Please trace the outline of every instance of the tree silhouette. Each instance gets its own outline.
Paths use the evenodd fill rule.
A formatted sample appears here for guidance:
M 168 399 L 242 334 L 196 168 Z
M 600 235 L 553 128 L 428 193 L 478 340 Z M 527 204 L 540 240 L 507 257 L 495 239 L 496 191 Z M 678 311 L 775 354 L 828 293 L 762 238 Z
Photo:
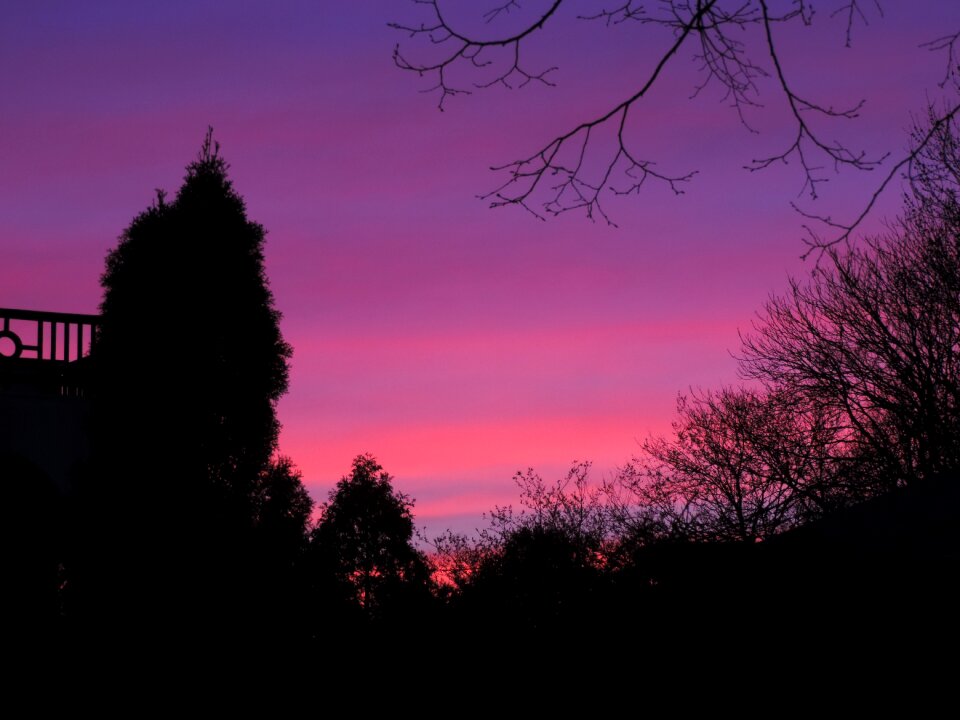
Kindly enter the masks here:
M 589 483 L 590 462 L 575 463 L 564 477 L 550 484 L 532 469 L 517 473 L 514 479 L 520 492 L 520 509 L 496 506 L 489 514 L 489 524 L 474 540 L 449 532 L 435 539 L 436 553 L 433 559 L 440 580 L 449 590 L 448 601 L 461 621 L 460 632 L 476 633 L 479 641 L 488 633 L 526 629 L 548 634 L 572 623 L 586 623 L 595 604 L 599 605 L 607 556 L 614 539 L 604 489 Z
M 960 465 L 960 297 L 960 212 L 954 204 L 918 199 L 886 235 L 868 239 L 859 247 L 830 248 L 821 260 L 821 266 L 807 282 L 792 281 L 788 294 L 769 300 L 753 332 L 744 339 L 743 374 L 798 397 L 842 421 L 845 452 L 860 461 L 859 474 L 874 475 L 889 488 L 956 470 Z
M 589 478 L 591 462 L 575 462 L 565 476 L 552 484 L 547 482 L 531 468 L 515 475 L 514 480 L 520 493 L 520 510 L 515 512 L 512 506 L 495 507 L 490 514 L 490 528 L 482 535 L 493 546 L 503 544 L 520 530 L 540 530 L 566 538 L 571 547 L 575 547 L 582 562 L 589 564 L 603 553 L 612 531 L 609 514 L 604 502 L 604 488 L 591 485 Z
M 302 483 L 301 475 L 289 458 L 282 456 L 271 462 L 261 474 L 254 491 L 254 524 L 268 550 L 269 556 L 285 564 L 292 563 L 304 548 L 314 503 Z
M 156 202 L 133 220 L 107 258 L 96 364 L 97 468 L 87 484 L 86 524 L 91 545 L 85 557 L 100 570 L 92 574 L 103 591 L 96 600 L 104 613 L 120 612 L 111 602 L 123 604 L 123 611 L 156 622 L 195 612 L 229 618 L 230 606 L 221 595 L 244 566 L 243 553 L 258 512 L 276 517 L 276 496 L 263 503 L 263 479 L 279 434 L 274 404 L 287 387 L 287 362 L 291 349 L 283 340 L 263 264 L 264 228 L 247 219 L 245 205 L 227 177 L 228 167 L 209 131 L 197 159 L 188 165 L 184 181 L 172 203 L 159 190 Z M 295 492 L 289 499 L 303 505 Z
M 98 360 L 105 376 L 134 381 L 138 376 L 156 390 L 173 389 L 172 398 L 153 391 L 150 405 L 163 407 L 163 420 L 178 416 L 177 427 L 155 428 L 169 437 L 213 483 L 246 494 L 258 472 L 265 466 L 275 446 L 278 428 L 273 405 L 287 388 L 287 360 L 291 351 L 280 335 L 279 320 L 263 267 L 264 228 L 247 220 L 243 199 L 234 191 L 227 175 L 228 167 L 209 131 L 197 160 L 188 166 L 185 181 L 172 204 L 159 192 L 157 203 L 135 219 L 108 258 L 103 283 L 102 324 Z M 104 382 L 104 396 L 119 404 L 136 385 L 112 381 Z
M 835 417 L 808 405 L 785 392 L 728 388 L 680 397 L 672 437 L 654 437 L 643 443 L 643 453 L 621 471 L 610 488 L 619 492 L 613 506 L 622 526 L 653 529 L 657 537 L 705 541 L 754 541 L 767 538 L 847 503 L 852 495 L 858 497 L 868 494 L 863 487 L 849 487 L 847 459 L 842 455 L 843 427 Z
M 723 103 L 730 106 L 748 132 L 755 134 L 751 119 L 762 111 L 761 90 L 773 91 L 791 118 L 792 130 L 780 149 L 754 159 L 746 166 L 751 172 L 790 162 L 800 170 L 803 194 L 815 201 L 829 169 L 873 170 L 884 166 L 885 156 L 874 157 L 831 136 L 828 121 L 857 119 L 864 103 L 862 99 L 841 108 L 798 90 L 797 73 L 780 50 L 785 28 L 814 26 L 814 6 L 807 0 L 781 4 L 763 0 L 666 0 L 659 2 L 620 0 L 577 11 L 576 19 L 611 28 L 628 23 L 647 32 L 638 48 L 658 47 L 632 89 L 607 105 L 586 112 L 583 120 L 541 143 L 529 153 L 493 168 L 505 176 L 500 185 L 482 196 L 493 207 L 520 206 L 540 218 L 578 210 L 612 224 L 604 206 L 610 196 L 637 194 L 647 184 L 661 182 L 679 195 L 697 169 L 664 170 L 652 158 L 633 122 L 642 112 L 653 87 L 670 83 L 670 75 L 680 56 L 688 52 L 699 65 L 700 80 L 691 90 L 694 97 L 709 86 L 720 88 Z M 466 10 L 444 0 L 415 0 L 407 21 L 389 23 L 408 37 L 393 49 L 396 67 L 429 79 L 424 92 L 435 92 L 442 111 L 452 99 L 495 86 L 515 88 L 539 84 L 552 86 L 554 66 L 533 65 L 527 54 L 534 37 L 547 35 L 560 23 L 571 3 L 555 0 L 526 3 L 504 0 Z M 875 193 L 860 214 L 846 224 L 824 217 L 817 218 L 839 232 L 839 237 L 822 239 L 814 232 L 810 241 L 820 248 L 850 235 L 895 176 L 908 167 L 930 138 L 920 138 L 908 154 L 884 169 Z M 846 45 L 851 47 L 856 26 L 883 14 L 880 2 L 838 0 L 826 15 L 845 26 Z M 947 35 L 928 43 L 927 48 L 948 55 L 945 83 L 955 81 L 957 35 Z M 960 110 L 955 101 L 933 115 L 937 124 L 948 123 Z
M 645 441 L 642 454 L 610 484 L 613 513 L 622 527 L 635 526 L 655 536 L 701 540 L 756 541 L 900 486 L 952 474 L 960 467 L 960 207 L 956 201 L 960 166 L 956 122 L 942 124 L 933 116 L 913 133 L 926 142 L 912 163 L 913 195 L 906 199 L 904 217 L 892 224 L 887 235 L 865 239 L 862 244 L 827 247 L 807 281 L 792 280 L 787 294 L 769 299 L 753 330 L 743 338 L 742 375 L 765 386 L 698 393 L 680 399 L 673 437 Z
M 486 554 L 477 566 L 456 601 L 471 626 L 485 634 L 515 630 L 553 633 L 572 622 L 587 625 L 602 583 L 603 571 L 594 555 L 586 555 L 575 539 L 556 526 L 533 524 L 516 528 L 506 535 L 496 551 Z
M 274 459 L 258 478 L 253 501 L 253 526 L 248 563 L 245 573 L 246 587 L 235 585 L 232 593 L 245 595 L 247 621 L 259 627 L 243 629 L 267 645 L 289 647 L 301 644 L 310 636 L 309 625 L 312 610 L 309 606 L 308 549 L 311 515 L 314 503 L 303 485 L 300 473 L 289 458 L 281 456 Z
M 768 301 L 752 332 L 744 337 L 740 372 L 764 388 L 725 389 L 681 398 L 672 438 L 654 438 L 644 443 L 644 454 L 625 468 L 611 488 L 626 494 L 611 503 L 626 527 L 633 523 L 657 536 L 704 540 L 753 541 L 766 538 L 841 508 L 904 485 L 950 475 L 960 469 L 960 210 L 956 197 L 960 168 L 956 124 L 940 125 L 932 118 L 914 134 L 931 139 L 915 159 L 913 196 L 907 198 L 905 213 L 885 235 L 826 249 L 807 281 L 791 280 L 789 292 Z
M 351 474 L 342 478 L 331 492 L 328 501 L 321 506 L 321 518 L 311 537 L 316 572 L 332 581 L 328 591 L 338 593 L 342 601 L 359 607 L 367 618 L 379 621 L 393 619 L 426 600 L 429 586 L 429 568 L 423 554 L 414 544 L 413 501 L 406 495 L 394 490 L 391 477 L 370 454 L 354 458 Z

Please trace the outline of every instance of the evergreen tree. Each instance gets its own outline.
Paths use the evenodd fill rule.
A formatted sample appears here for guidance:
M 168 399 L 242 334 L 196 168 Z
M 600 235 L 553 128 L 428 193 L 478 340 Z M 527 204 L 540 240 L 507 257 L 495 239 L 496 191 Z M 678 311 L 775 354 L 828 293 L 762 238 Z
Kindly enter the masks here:
M 224 598 L 249 549 L 263 477 L 277 444 L 276 402 L 287 388 L 290 347 L 284 342 L 264 268 L 264 228 L 247 219 L 245 205 L 227 177 L 228 166 L 209 130 L 197 159 L 188 165 L 183 184 L 172 203 L 160 191 L 154 204 L 134 219 L 108 257 L 103 278 L 102 324 L 97 349 L 97 469 L 87 486 L 85 522 L 93 527 L 86 556 L 94 570 L 92 602 L 115 600 L 127 611 L 161 622 L 208 611 L 227 618 L 238 598 Z

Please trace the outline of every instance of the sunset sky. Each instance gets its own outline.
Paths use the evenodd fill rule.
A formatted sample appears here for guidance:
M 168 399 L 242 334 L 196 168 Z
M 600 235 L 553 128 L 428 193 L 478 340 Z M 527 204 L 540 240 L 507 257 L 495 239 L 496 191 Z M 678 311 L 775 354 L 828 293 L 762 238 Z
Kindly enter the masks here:
M 641 154 L 668 172 L 700 171 L 681 197 L 657 186 L 607 204 L 617 229 L 572 213 L 543 223 L 517 208 L 491 210 L 477 197 L 502 179 L 488 168 L 531 152 L 560 132 L 605 111 L 636 89 L 671 38 L 662 28 L 634 23 L 609 28 L 575 18 L 603 3 L 572 1 L 529 43 L 531 65 L 555 66 L 557 87 L 493 88 L 450 100 L 441 114 L 428 80 L 396 69 L 390 53 L 406 37 L 386 24 L 419 22 L 418 8 L 401 0 L 219 3 L 200 1 L 8 2 L 0 19 L 0 306 L 96 313 L 104 256 L 133 217 L 151 202 L 158 187 L 173 193 L 211 124 L 251 217 L 268 229 L 267 268 L 287 339 L 294 347 L 290 393 L 280 402 L 281 451 L 294 459 L 314 497 L 321 500 L 359 452 L 372 452 L 416 503 L 417 522 L 433 532 L 448 526 L 470 531 L 490 506 L 515 501 L 512 474 L 530 466 L 555 479 L 575 460 L 593 460 L 597 479 L 629 459 L 648 435 L 668 431 L 678 391 L 736 382 L 737 330 L 746 330 L 766 297 L 785 288 L 788 274 L 804 273 L 801 220 L 789 203 L 844 220 L 858 214 L 885 172 L 832 174 L 815 205 L 798 196 L 803 181 L 795 163 L 749 174 L 742 166 L 789 146 L 793 129 L 775 86 L 764 84 L 751 135 L 713 87 L 690 100 L 698 76 L 691 49 L 681 51 L 637 110 L 630 136 Z M 840 107 L 867 98 L 860 118 L 824 132 L 875 155 L 903 156 L 909 129 L 929 101 L 951 96 L 938 87 L 947 59 L 918 45 L 960 28 L 960 3 L 889 1 L 854 27 L 853 48 L 844 48 L 845 21 L 829 14 L 840 3 L 819 2 L 812 27 L 781 28 L 784 68 L 800 93 Z M 863 227 L 873 232 L 898 210 L 900 189 L 888 190 Z M 527 0 L 524 11 L 548 4 Z

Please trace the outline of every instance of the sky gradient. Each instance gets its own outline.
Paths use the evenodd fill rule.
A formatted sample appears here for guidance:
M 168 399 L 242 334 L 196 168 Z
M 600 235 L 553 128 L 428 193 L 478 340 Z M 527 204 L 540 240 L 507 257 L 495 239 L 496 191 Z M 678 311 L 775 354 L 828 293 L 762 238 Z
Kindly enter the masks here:
M 681 53 L 638 111 L 631 130 L 643 153 L 669 172 L 700 171 L 682 197 L 658 187 L 608 205 L 618 230 L 573 214 L 544 223 L 517 209 L 491 210 L 475 197 L 498 184 L 488 166 L 511 160 L 628 95 L 670 38 L 651 26 L 603 28 L 574 18 L 596 4 L 574 1 L 530 45 L 532 64 L 557 65 L 556 88 L 492 89 L 450 101 L 441 114 L 425 80 L 395 69 L 390 52 L 403 37 L 386 24 L 420 17 L 407 2 L 356 2 L 11 3 L 0 20 L 0 306 L 95 313 L 104 256 L 133 217 L 152 201 L 157 187 L 173 192 L 211 124 L 251 217 L 268 229 L 267 266 L 286 338 L 294 347 L 290 393 L 280 402 L 281 450 L 299 466 L 314 497 L 321 500 L 361 451 L 376 454 L 401 489 L 417 498 L 416 519 L 430 531 L 476 527 L 484 509 L 515 500 L 512 473 L 529 466 L 554 479 L 575 460 L 593 460 L 598 478 L 630 458 L 646 436 L 668 431 L 678 391 L 735 382 L 738 338 L 768 295 L 785 289 L 787 276 L 804 272 L 801 220 L 790 208 L 803 182 L 794 165 L 748 174 L 742 166 L 790 142 L 783 98 L 767 85 L 754 121 L 760 135 L 749 134 L 713 88 L 690 100 L 697 69 L 689 53 Z M 932 2 L 884 3 L 885 16 L 855 27 L 853 48 L 844 48 L 843 23 L 821 8 L 812 27 L 778 37 L 795 87 L 826 104 L 845 105 L 867 98 L 861 117 L 833 134 L 874 154 L 902 155 L 911 125 L 929 99 L 940 99 L 945 58 L 917 46 L 960 27 L 960 4 Z M 847 172 L 829 181 L 813 210 L 845 219 L 860 212 L 880 174 Z M 872 233 L 897 211 L 900 190 L 891 188 L 863 227 Z

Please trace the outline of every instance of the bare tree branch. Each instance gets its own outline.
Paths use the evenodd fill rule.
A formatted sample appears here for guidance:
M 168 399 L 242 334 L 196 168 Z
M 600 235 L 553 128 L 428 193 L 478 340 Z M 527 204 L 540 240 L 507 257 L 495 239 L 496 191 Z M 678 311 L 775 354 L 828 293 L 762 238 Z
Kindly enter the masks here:
M 867 16 L 858 0 L 852 0 L 836 9 L 831 15 L 832 18 L 840 15 L 846 15 L 846 36 L 845 47 L 852 47 L 852 33 L 855 20 L 858 19 L 865 25 L 869 25 L 869 21 Z M 873 0 L 873 4 L 880 15 L 883 16 L 883 11 L 879 0 Z
M 753 172 L 781 163 L 798 165 L 802 181 L 800 193 L 816 201 L 829 169 L 869 171 L 885 165 L 889 154 L 873 157 L 826 136 L 816 120 L 850 120 L 858 118 L 865 101 L 843 108 L 813 99 L 796 90 L 775 38 L 774 26 L 795 22 L 810 26 L 815 14 L 809 0 L 795 0 L 774 12 L 770 0 L 614 0 L 609 5 L 601 0 L 596 10 L 581 13 L 576 17 L 610 26 L 629 24 L 662 28 L 671 34 L 671 40 L 632 94 L 544 143 L 536 151 L 490 168 L 506 176 L 492 191 L 478 195 L 493 207 L 519 206 L 541 220 L 574 210 L 614 226 L 606 207 L 607 198 L 635 194 L 651 181 L 658 181 L 678 195 L 698 171 L 669 172 L 660 168 L 640 145 L 641 135 L 627 123 L 636 116 L 640 101 L 665 74 L 665 66 L 687 45 L 703 74 L 690 95 L 695 98 L 711 85 L 721 88 L 721 101 L 731 107 L 749 133 L 757 133 L 747 114 L 758 108 L 762 81 L 772 82 L 786 102 L 794 129 L 781 152 L 754 159 L 744 167 Z M 531 10 L 517 0 L 505 0 L 477 16 L 487 27 L 515 14 L 521 21 L 518 29 L 491 34 L 454 28 L 441 6 L 444 0 L 412 0 L 427 11 L 428 19 L 418 25 L 394 23 L 390 26 L 407 33 L 430 59 L 415 59 L 398 43 L 393 53 L 397 67 L 434 80 L 423 92 L 438 92 L 441 111 L 449 98 L 500 85 L 512 89 L 535 83 L 551 86 L 555 66 L 533 71 L 523 60 L 522 45 L 559 14 L 563 0 L 541 0 L 540 9 Z M 927 141 L 922 141 L 889 169 L 861 212 L 848 224 L 792 206 L 809 221 L 808 254 L 846 240 L 871 211 L 894 178 L 910 165 Z M 828 16 L 845 20 L 845 44 L 850 47 L 855 24 L 868 24 L 872 11 L 883 17 L 880 0 L 840 0 Z M 945 82 L 957 71 L 960 32 L 923 45 L 948 54 Z M 468 85 L 453 80 L 454 70 L 484 76 Z M 752 60 L 750 51 L 761 37 L 764 61 Z M 953 106 L 941 118 L 950 123 L 959 108 Z M 830 230 L 827 237 L 819 237 L 817 224 Z M 760 38 L 745 32 L 756 27 Z
M 833 118 L 855 119 L 864 103 L 863 99 L 853 107 L 843 110 L 823 106 L 798 96 L 792 89 L 786 78 L 773 38 L 770 15 L 766 0 L 759 0 L 763 18 L 763 24 L 768 50 L 781 88 L 786 97 L 796 125 L 795 139 L 789 147 L 781 153 L 754 161 L 746 167 L 752 171 L 764 169 L 777 162 L 786 163 L 791 156 L 797 156 L 803 173 L 804 183 L 800 194 L 807 192 L 814 201 L 817 197 L 817 185 L 827 180 L 817 175 L 822 166 L 812 164 L 806 145 L 819 151 L 833 164 L 835 172 L 844 165 L 860 170 L 871 170 L 880 165 L 887 156 L 874 160 L 868 159 L 863 151 L 855 152 L 841 144 L 822 140 L 813 130 L 804 116 L 805 111 Z
M 546 77 L 555 67 L 538 72 L 529 72 L 520 64 L 520 44 L 526 37 L 542 28 L 562 4 L 563 0 L 555 0 L 545 12 L 520 31 L 509 36 L 488 40 L 473 38 L 455 30 L 445 19 L 440 9 L 439 0 L 412 0 L 416 4 L 432 8 L 433 19 L 416 26 L 390 22 L 389 27 L 408 33 L 411 38 L 424 37 L 434 46 L 440 47 L 443 51 L 438 60 L 424 62 L 412 60 L 402 53 L 399 42 L 394 48 L 393 57 L 395 64 L 401 69 L 416 72 L 421 76 L 434 75 L 437 83 L 422 92 L 440 91 L 438 107 L 443 111 L 446 98 L 458 95 L 469 95 L 471 91 L 451 84 L 448 77 L 451 68 L 459 64 L 466 64 L 475 68 L 484 68 L 493 65 L 494 60 L 488 60 L 486 52 L 491 48 L 510 48 L 513 52 L 513 62 L 502 69 L 492 81 L 474 86 L 479 88 L 488 87 L 499 83 L 511 88 L 511 77 L 520 77 L 520 87 L 535 80 L 551 86 Z M 485 16 L 488 22 L 495 20 L 497 16 L 520 7 L 516 0 L 511 0 L 505 4 L 488 12 Z
M 826 250 L 851 239 L 853 233 L 870 213 L 880 197 L 894 178 L 905 168 L 909 169 L 928 146 L 960 113 L 960 103 L 954 105 L 941 115 L 933 118 L 928 130 L 922 134 L 909 153 L 890 168 L 880 184 L 871 195 L 866 205 L 853 221 L 848 224 L 841 223 L 828 216 L 812 214 L 801 209 L 794 203 L 790 203 L 794 210 L 807 219 L 816 221 L 841 233 L 824 239 L 818 232 L 808 225 L 803 225 L 808 234 L 804 241 L 808 247 L 801 257 L 806 260 L 811 254 L 816 253 L 819 260 Z M 907 180 L 913 176 L 909 170 L 906 174 Z
M 932 52 L 945 50 L 947 55 L 945 72 L 943 80 L 938 84 L 941 88 L 945 87 L 951 78 L 955 76 L 958 71 L 958 65 L 960 65 L 960 60 L 957 53 L 957 44 L 960 39 L 960 32 L 949 34 L 920 45 Z
M 504 184 L 481 197 L 490 201 L 491 208 L 517 204 L 543 220 L 542 215 L 530 206 L 529 199 L 545 178 L 559 176 L 543 206 L 545 212 L 554 215 L 577 209 L 583 209 L 591 220 L 598 214 L 610 225 L 614 225 L 600 204 L 600 193 L 610 186 L 611 175 L 618 169 L 627 179 L 628 184 L 618 189 L 611 188 L 615 194 L 628 194 L 637 191 L 649 179 L 665 181 L 674 193 L 682 193 L 679 183 L 688 181 L 696 172 L 674 175 L 665 174 L 655 170 L 651 161 L 639 158 L 628 148 L 624 136 L 624 128 L 630 108 L 647 93 L 660 75 L 664 67 L 694 30 L 696 22 L 716 4 L 717 0 L 708 0 L 685 26 L 668 50 L 663 54 L 645 83 L 631 96 L 600 117 L 582 123 L 569 132 L 557 137 L 534 154 L 491 169 L 507 171 L 509 176 Z M 605 169 L 599 182 L 588 182 L 582 176 L 583 162 L 593 129 L 612 119 L 617 119 L 617 148 L 605 164 Z M 567 165 L 558 158 L 563 148 L 578 144 L 578 151 L 575 165 Z

